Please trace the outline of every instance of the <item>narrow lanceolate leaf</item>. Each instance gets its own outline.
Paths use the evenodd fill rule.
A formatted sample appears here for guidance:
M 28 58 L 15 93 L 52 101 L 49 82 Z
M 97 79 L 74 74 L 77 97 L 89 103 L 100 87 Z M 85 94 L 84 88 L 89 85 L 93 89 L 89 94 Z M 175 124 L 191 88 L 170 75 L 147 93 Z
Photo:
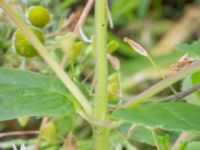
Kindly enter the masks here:
M 0 68 L 0 121 L 12 119 L 23 116 L 46 116 L 65 115 L 69 115 L 75 111 L 72 104 L 68 97 L 69 93 L 64 86 L 57 78 L 44 76 L 35 73 L 13 69 Z
M 200 125 L 199 127 L 200 121 L 199 117 L 200 115 L 200 107 L 191 104 L 179 102 L 175 102 L 171 103 L 153 103 L 139 106 L 135 108 L 120 109 L 117 111 L 111 114 L 111 118 L 116 119 L 118 119 L 126 121 L 133 123 L 144 125 L 150 127 L 154 127 L 152 128 L 159 127 L 168 130 L 175 130 L 179 131 L 184 130 L 200 130 Z

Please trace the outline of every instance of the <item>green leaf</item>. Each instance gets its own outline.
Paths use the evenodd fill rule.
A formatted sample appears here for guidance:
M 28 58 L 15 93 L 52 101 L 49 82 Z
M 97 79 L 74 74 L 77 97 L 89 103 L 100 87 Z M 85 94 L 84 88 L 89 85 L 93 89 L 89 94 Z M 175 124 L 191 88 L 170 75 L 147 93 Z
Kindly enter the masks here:
M 152 130 L 151 132 L 152 129 L 149 129 L 142 126 L 138 126 L 140 127 L 136 127 L 135 131 L 133 131 L 133 133 L 131 137 L 129 138 L 132 140 L 138 141 L 139 142 L 148 144 L 152 146 L 156 146 L 155 140 L 152 134 Z M 158 142 L 159 146 L 162 150 L 166 150 L 166 149 L 168 150 L 169 144 L 169 137 L 168 139 L 167 135 L 162 136 L 155 133 L 156 141 Z
M 131 140 L 135 140 L 141 142 L 141 143 L 145 143 L 150 145 L 155 146 L 155 142 L 153 138 L 151 130 L 142 126 L 138 126 L 140 127 L 136 127 L 133 132 L 133 133 L 130 138 Z M 159 139 L 157 138 L 159 138 L 156 134 L 157 142 Z
M 200 72 L 195 72 L 197 73 L 193 73 L 192 76 L 192 84 L 194 85 L 198 85 L 200 82 L 200 77 L 199 79 L 200 75 Z
M 200 48 L 200 40 L 196 40 L 198 41 L 195 41 L 191 44 L 182 44 L 177 47 L 179 49 L 186 52 L 190 53 L 192 55 L 196 56 L 200 56 L 200 50 L 199 52 Z
M 134 125 L 130 123 L 125 123 L 119 127 L 120 131 L 120 133 L 122 133 L 126 135 L 130 135 L 129 136 L 128 138 L 131 143 L 133 143 L 135 141 L 142 143 L 144 143 L 152 146 L 156 146 L 154 138 L 152 134 L 152 130 L 154 129 L 147 128 L 143 126 L 134 126 L 136 127 L 132 128 L 132 130 L 130 133 L 130 128 Z M 158 135 L 160 134 L 155 133 L 156 139 L 160 147 L 163 147 L 162 150 L 167 149 L 164 147 L 168 147 L 168 142 L 169 142 L 167 134 L 163 135 Z
M 120 109 L 115 112 L 111 114 L 111 118 L 115 119 L 119 119 L 133 123 L 144 125 L 150 127 L 154 127 L 152 128 L 159 127 L 168 130 L 175 130 L 179 131 L 184 130 L 200 130 L 200 125 L 199 127 L 200 122 L 199 118 L 200 114 L 200 107 L 190 104 L 179 102 L 175 102 L 171 103 L 152 103 L 144 105 L 139 106 L 135 108 Z
M 5 120 L 13 119 L 18 117 L 27 116 L 49 116 L 66 115 L 70 115 L 74 112 L 74 108 L 71 102 L 68 97 L 69 93 L 64 86 L 57 78 L 44 76 L 35 73 L 14 69 L 0 68 L 0 121 Z

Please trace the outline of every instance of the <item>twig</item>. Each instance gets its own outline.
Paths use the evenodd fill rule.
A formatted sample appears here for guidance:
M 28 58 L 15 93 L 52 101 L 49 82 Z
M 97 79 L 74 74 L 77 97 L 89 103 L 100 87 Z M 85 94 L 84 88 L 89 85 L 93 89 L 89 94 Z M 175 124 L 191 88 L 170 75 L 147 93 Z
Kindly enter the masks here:
M 199 61 L 195 63 L 194 63 L 183 68 L 179 71 L 172 75 L 171 75 L 157 83 L 152 86 L 138 95 L 134 98 L 124 104 L 123 107 L 137 106 L 138 105 L 146 101 L 148 101 L 148 97 L 149 98 L 154 95 L 158 93 L 170 85 L 182 79 L 186 76 L 192 73 L 194 73 L 200 70 L 200 63 Z
M 64 54 L 60 63 L 60 65 L 63 69 L 65 67 L 65 63 L 66 63 L 68 58 L 66 54 Z
M 88 14 L 90 11 L 93 5 L 94 1 L 95 0 L 88 0 L 88 1 L 85 7 L 84 8 L 84 9 L 80 17 L 80 18 L 77 23 L 73 32 L 77 35 L 79 35 L 80 27 L 82 27 L 83 23 L 84 25 L 85 20 L 88 15 Z
M 169 96 L 165 98 L 162 100 L 160 101 L 162 102 L 175 101 L 183 98 L 187 96 L 200 89 L 200 84 L 197 85 L 192 87 L 181 92 L 176 95 Z
M 0 138 L 11 136 L 25 135 L 35 135 L 39 134 L 39 131 L 16 131 L 14 132 L 10 132 L 0 133 Z

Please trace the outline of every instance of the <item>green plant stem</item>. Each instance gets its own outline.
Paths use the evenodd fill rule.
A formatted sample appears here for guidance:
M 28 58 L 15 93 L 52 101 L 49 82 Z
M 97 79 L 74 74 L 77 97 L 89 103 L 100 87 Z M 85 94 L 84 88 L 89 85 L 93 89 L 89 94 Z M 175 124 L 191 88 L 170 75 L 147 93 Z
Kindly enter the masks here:
M 106 121 L 107 117 L 107 101 L 108 97 L 107 90 L 107 51 L 106 47 L 107 43 L 106 44 L 107 30 L 107 13 L 106 15 L 107 9 L 107 0 L 96 0 L 95 3 L 95 36 L 94 43 L 96 58 L 96 72 L 95 77 L 96 81 L 95 92 L 95 99 L 94 120 L 94 149 L 97 150 L 108 150 L 109 148 L 109 131 L 108 127 L 104 127 L 100 125 Z
M 134 107 L 144 102 L 148 101 L 148 97 L 149 98 L 154 95 L 158 93 L 170 85 L 182 79 L 186 76 L 190 74 L 194 73 L 200 70 L 200 63 L 199 61 L 190 65 L 189 65 L 176 73 L 155 84 L 146 90 L 142 92 L 142 93 L 138 95 L 134 98 L 124 104 L 123 107 Z
M 21 31 L 34 47 L 38 52 L 40 55 L 52 69 L 56 74 L 57 76 L 64 84 L 72 94 L 77 100 L 78 102 L 83 108 L 85 112 L 81 112 L 82 116 L 86 111 L 86 116 L 84 117 L 91 117 L 93 112 L 92 108 L 90 104 L 86 98 L 66 73 L 53 58 L 49 53 L 45 47 L 38 39 L 35 35 L 29 28 L 21 19 L 16 13 L 12 7 L 3 0 L 0 0 L 0 6 L 7 14 Z

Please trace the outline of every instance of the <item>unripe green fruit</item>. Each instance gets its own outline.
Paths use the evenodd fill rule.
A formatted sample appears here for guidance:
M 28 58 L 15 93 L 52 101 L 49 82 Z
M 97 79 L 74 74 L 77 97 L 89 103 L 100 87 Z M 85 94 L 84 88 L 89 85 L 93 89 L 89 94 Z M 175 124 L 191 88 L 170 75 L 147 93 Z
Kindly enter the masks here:
M 110 54 L 116 51 L 119 47 L 119 43 L 113 40 L 114 41 L 110 41 L 107 46 L 108 51 Z
M 20 117 L 19 119 L 18 117 L 18 122 L 21 127 L 25 127 L 27 124 L 29 120 L 29 117 Z
M 108 80 L 110 82 L 118 82 L 119 80 L 120 75 L 117 71 L 117 73 L 112 73 L 114 74 L 109 75 Z
M 50 16 L 48 10 L 43 7 L 39 6 L 33 6 L 31 7 L 30 7 L 28 11 L 27 18 L 31 24 L 35 26 L 36 27 L 42 28 L 46 26 L 49 22 L 50 20 Z
M 119 83 L 115 82 L 111 83 L 108 85 L 108 96 L 109 100 L 116 100 L 118 98 L 117 94 L 118 96 L 119 90 Z
M 83 42 L 81 41 L 74 43 L 73 48 L 73 49 L 69 51 L 69 53 L 68 57 L 73 60 L 75 60 L 78 56 L 80 53 L 83 46 Z
M 44 140 L 45 140 L 50 143 L 54 143 L 56 139 L 57 135 L 56 128 L 55 124 L 53 122 L 49 122 L 43 126 L 40 130 L 40 138 Z
M 23 33 L 19 30 L 17 30 L 14 35 L 14 40 L 13 42 L 15 50 L 20 56 L 27 57 L 34 57 L 38 55 L 37 51 L 36 50 L 26 38 Z M 34 29 L 33 28 L 31 29 L 40 41 L 44 44 L 45 42 L 44 36 L 43 36 L 42 32 L 38 31 L 40 30 Z
M 118 72 L 116 73 L 111 74 L 108 78 L 108 96 L 109 100 L 117 100 L 118 98 L 119 93 L 120 89 L 120 83 L 119 81 L 120 75 Z

